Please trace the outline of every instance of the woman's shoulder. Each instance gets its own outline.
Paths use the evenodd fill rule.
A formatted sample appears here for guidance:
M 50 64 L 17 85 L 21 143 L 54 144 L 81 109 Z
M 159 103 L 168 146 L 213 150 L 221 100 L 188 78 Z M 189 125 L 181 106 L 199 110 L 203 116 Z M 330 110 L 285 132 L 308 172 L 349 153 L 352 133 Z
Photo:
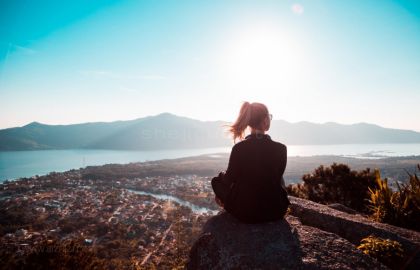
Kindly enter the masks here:
M 276 141 L 273 140 L 273 142 L 280 150 L 287 151 L 287 146 L 284 144 L 280 142 Z

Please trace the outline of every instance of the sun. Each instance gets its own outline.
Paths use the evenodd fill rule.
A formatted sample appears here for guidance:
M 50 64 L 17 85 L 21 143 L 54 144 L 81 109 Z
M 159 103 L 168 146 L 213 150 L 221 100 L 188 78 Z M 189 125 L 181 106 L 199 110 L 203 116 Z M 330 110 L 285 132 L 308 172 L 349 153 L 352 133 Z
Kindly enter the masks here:
M 269 27 L 253 27 L 234 35 L 228 43 L 227 49 L 222 61 L 223 68 L 227 80 L 233 88 L 241 89 L 241 91 L 260 89 L 271 92 L 277 89 L 285 89 L 299 79 L 301 75 L 303 58 L 301 45 L 287 33 L 277 28 Z

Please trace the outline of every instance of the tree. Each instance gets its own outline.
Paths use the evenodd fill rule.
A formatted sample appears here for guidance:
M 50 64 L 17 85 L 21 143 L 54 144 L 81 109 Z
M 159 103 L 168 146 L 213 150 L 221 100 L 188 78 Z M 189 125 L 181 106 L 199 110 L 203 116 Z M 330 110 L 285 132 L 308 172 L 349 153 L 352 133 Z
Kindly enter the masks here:
M 369 188 L 376 188 L 377 184 L 375 176 L 375 172 L 371 172 L 369 168 L 358 172 L 350 169 L 348 165 L 334 163 L 329 167 L 325 167 L 322 165 L 315 169 L 312 173 L 303 175 L 302 177 L 303 183 L 301 184 L 289 185 L 287 188 L 289 194 L 324 204 L 339 203 L 358 211 L 368 213 Z

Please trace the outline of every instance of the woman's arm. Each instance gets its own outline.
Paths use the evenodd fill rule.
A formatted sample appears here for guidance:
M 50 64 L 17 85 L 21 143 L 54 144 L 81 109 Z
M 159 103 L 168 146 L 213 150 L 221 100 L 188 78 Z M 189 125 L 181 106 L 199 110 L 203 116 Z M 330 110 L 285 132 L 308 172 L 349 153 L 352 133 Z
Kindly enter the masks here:
M 284 178 L 284 174 L 287 163 L 287 148 L 284 144 L 284 147 L 282 147 L 281 156 L 280 168 L 281 184 L 284 187 L 282 188 L 286 188 Z
M 238 175 L 239 161 L 238 149 L 237 148 L 235 144 L 232 148 L 230 155 L 227 169 L 225 175 L 226 176 L 228 180 L 236 180 Z

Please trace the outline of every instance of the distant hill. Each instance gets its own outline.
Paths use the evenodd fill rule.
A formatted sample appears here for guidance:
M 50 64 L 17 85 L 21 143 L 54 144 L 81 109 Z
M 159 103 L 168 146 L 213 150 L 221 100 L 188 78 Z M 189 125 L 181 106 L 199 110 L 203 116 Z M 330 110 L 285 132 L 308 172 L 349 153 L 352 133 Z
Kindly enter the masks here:
M 273 122 L 269 134 L 274 134 L 271 136 L 290 144 L 369 144 L 392 143 L 420 143 L 420 132 L 418 132 L 407 130 L 384 128 L 377 125 L 365 123 L 359 123 L 347 125 L 330 122 L 322 124 L 318 124 L 307 122 L 290 123 L 286 121 L 278 120 Z
M 222 125 L 229 123 L 221 121 L 202 121 L 167 113 L 163 113 L 156 115 L 128 121 L 101 122 L 66 125 L 49 125 L 33 122 L 25 126 L 0 130 L 0 151 L 51 149 L 71 149 L 78 148 L 92 149 L 145 150 L 199 148 L 232 146 L 233 142 Z M 390 143 L 420 143 L 420 133 L 414 131 L 384 128 L 376 125 L 364 123 L 345 125 L 330 122 L 323 124 L 318 124 L 307 122 L 290 123 L 282 120 L 273 120 L 268 134 L 275 140 L 288 144 L 337 144 Z

